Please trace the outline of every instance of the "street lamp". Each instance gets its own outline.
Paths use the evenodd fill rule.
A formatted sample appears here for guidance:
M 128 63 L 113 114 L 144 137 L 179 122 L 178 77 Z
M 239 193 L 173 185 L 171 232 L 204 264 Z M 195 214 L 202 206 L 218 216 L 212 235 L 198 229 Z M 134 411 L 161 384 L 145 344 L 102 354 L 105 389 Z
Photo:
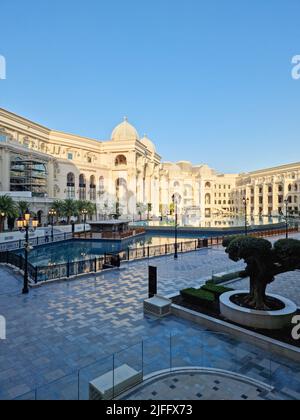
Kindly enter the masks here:
M 249 235 L 248 234 L 248 218 L 247 209 L 249 202 L 249 198 L 246 199 L 244 196 L 243 201 L 244 210 L 245 220 L 245 236 Z
M 289 237 L 289 229 L 288 216 L 288 212 L 289 200 L 287 199 L 285 200 L 284 201 L 284 202 L 286 210 L 286 215 L 285 219 L 286 223 L 286 239 L 290 238 Z
M 17 220 L 17 226 L 20 231 L 21 232 L 25 232 L 25 242 L 24 246 L 25 252 L 25 258 L 24 279 L 24 285 L 22 293 L 24 294 L 28 294 L 29 293 L 28 280 L 28 254 L 30 249 L 29 238 L 29 229 L 37 230 L 35 229 L 37 228 L 39 223 L 37 218 L 31 218 L 31 214 L 28 209 L 27 209 L 24 215 Z
M 81 213 L 84 219 L 84 235 L 86 232 L 86 222 L 88 211 L 85 209 L 83 209 Z
M 177 198 L 175 194 L 174 194 L 172 198 L 174 206 L 175 218 L 175 250 L 174 259 L 178 259 L 178 207 Z
M 49 215 L 51 219 L 52 232 L 51 237 L 52 235 L 52 243 L 54 240 L 54 218 L 57 214 L 56 210 L 54 209 L 50 209 L 49 211 Z
M 0 228 L 0 232 L 2 231 L 2 227 L 4 232 L 4 226 L 6 214 L 3 212 L 0 213 L 1 219 Z

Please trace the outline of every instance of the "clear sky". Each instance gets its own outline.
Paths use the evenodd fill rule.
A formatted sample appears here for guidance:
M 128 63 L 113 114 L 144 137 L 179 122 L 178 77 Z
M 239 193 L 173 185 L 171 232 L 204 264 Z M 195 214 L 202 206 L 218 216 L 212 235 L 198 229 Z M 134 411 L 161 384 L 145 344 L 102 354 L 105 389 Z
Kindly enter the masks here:
M 291 79 L 292 56 L 300 53 L 300 0 L 61 0 L 1 0 L 0 52 L 7 60 L 7 80 L 0 80 L 0 106 L 52 128 L 100 139 L 108 139 L 114 126 L 126 115 L 143 136 L 145 132 L 155 143 L 164 160 L 190 160 L 195 163 L 206 163 L 220 171 L 239 172 L 292 162 L 300 161 L 300 81 Z

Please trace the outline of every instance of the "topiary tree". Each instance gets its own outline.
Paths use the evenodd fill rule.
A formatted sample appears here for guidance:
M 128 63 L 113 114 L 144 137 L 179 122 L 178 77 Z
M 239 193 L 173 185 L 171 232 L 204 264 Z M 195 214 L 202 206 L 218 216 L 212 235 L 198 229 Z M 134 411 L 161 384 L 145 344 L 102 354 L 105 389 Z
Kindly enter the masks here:
M 225 247 L 230 259 L 236 262 L 244 260 L 246 264 L 246 273 L 250 278 L 250 294 L 244 299 L 244 304 L 256 310 L 270 310 L 267 304 L 266 293 L 267 286 L 273 282 L 276 276 L 283 273 L 300 269 L 300 241 L 292 239 L 286 239 L 277 241 L 273 247 L 271 243 L 265 239 L 250 237 L 239 236 L 224 239 L 223 246 Z

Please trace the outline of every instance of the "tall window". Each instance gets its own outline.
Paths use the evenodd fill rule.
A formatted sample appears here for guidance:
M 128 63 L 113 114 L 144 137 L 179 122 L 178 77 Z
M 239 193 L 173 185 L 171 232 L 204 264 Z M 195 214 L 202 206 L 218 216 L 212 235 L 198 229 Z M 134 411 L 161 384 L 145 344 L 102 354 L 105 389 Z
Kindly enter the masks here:
M 95 176 L 91 176 L 90 181 L 90 201 L 96 201 L 96 187 Z
M 105 193 L 105 189 L 104 178 L 102 175 L 99 179 L 99 191 L 100 195 L 103 195 Z
M 79 178 L 79 200 L 86 200 L 86 179 L 84 175 L 82 173 Z
M 67 198 L 70 199 L 75 199 L 75 176 L 73 173 L 69 173 L 67 176 Z
M 205 197 L 205 204 L 207 205 L 211 205 L 211 195 L 210 194 L 206 194 Z

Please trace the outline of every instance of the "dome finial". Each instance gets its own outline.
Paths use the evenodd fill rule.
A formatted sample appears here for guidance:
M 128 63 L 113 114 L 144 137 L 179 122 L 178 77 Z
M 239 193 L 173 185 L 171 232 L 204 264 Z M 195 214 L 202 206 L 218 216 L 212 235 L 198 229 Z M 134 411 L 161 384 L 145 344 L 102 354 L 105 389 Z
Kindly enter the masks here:
M 124 122 L 128 122 L 128 117 L 126 116 L 124 116 Z

